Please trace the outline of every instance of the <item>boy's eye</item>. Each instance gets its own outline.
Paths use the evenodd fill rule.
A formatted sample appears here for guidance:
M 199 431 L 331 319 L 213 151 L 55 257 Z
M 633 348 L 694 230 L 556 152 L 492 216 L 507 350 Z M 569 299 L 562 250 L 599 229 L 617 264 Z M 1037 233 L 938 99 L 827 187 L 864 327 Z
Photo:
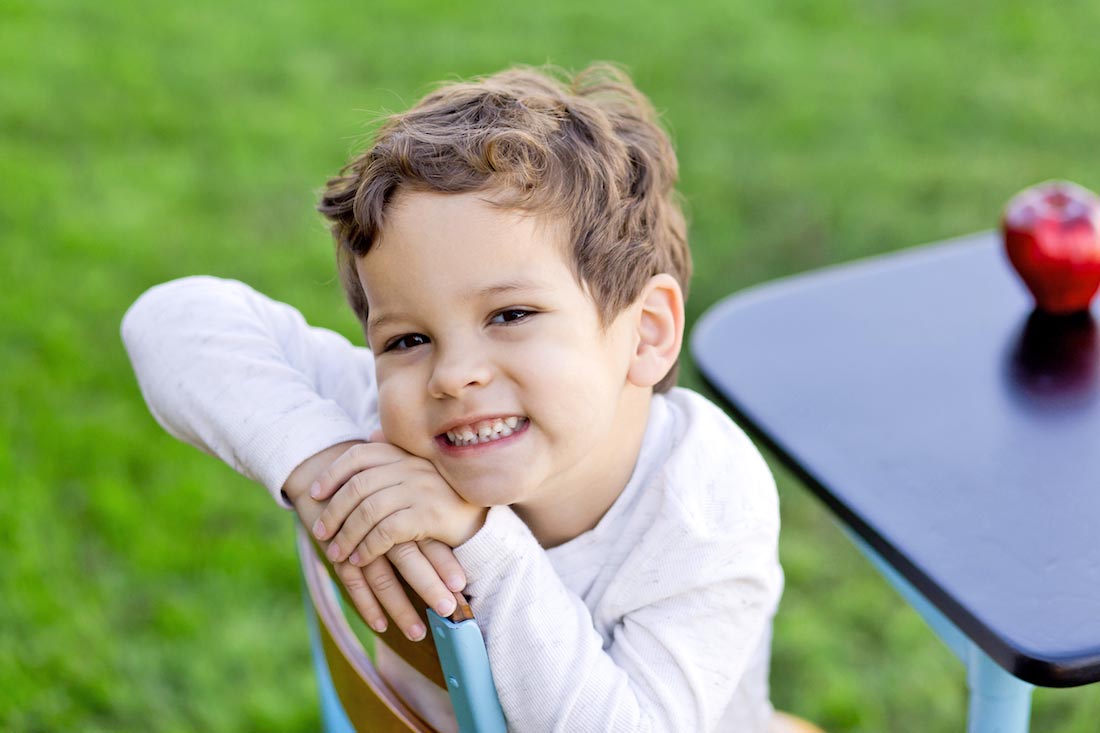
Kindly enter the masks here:
M 520 321 L 532 315 L 533 311 L 521 309 L 508 309 L 499 312 L 492 317 L 491 323 L 503 324 L 512 323 Z
M 407 350 L 420 345 L 429 343 L 429 338 L 422 334 L 407 334 L 393 338 L 387 342 L 382 352 Z

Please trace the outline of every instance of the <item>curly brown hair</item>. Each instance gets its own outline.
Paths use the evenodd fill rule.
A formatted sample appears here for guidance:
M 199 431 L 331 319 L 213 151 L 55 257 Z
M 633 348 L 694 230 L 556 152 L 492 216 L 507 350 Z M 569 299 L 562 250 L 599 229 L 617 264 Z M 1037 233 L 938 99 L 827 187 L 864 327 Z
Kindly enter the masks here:
M 675 277 L 686 294 L 692 268 L 685 219 L 676 189 L 677 163 L 673 147 L 652 106 L 621 68 L 600 62 L 571 77 L 555 69 L 519 67 L 466 82 L 444 84 L 406 112 L 385 117 L 370 146 L 329 181 L 317 209 L 331 222 L 340 274 L 349 303 L 365 328 L 369 309 L 356 272 L 356 259 L 367 254 L 384 226 L 388 207 L 400 191 L 451 193 L 492 191 L 494 205 L 553 217 L 566 224 L 571 242 L 571 263 L 579 283 L 588 290 L 605 325 L 636 299 L 649 277 L 666 272 Z M 664 392 L 676 383 L 675 366 L 654 389 Z

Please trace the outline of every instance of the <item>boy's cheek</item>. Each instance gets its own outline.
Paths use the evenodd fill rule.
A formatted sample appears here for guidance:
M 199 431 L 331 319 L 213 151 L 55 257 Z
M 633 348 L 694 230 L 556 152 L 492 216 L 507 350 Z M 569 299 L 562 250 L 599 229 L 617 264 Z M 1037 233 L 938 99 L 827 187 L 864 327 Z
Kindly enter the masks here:
M 383 433 L 387 442 L 415 455 L 419 455 L 424 450 L 416 451 L 416 443 L 435 437 L 425 435 L 428 431 L 413 424 L 412 417 L 421 413 L 423 408 L 418 402 L 402 396 L 409 393 L 396 388 L 392 380 L 387 380 L 389 384 L 379 381 L 379 416 Z

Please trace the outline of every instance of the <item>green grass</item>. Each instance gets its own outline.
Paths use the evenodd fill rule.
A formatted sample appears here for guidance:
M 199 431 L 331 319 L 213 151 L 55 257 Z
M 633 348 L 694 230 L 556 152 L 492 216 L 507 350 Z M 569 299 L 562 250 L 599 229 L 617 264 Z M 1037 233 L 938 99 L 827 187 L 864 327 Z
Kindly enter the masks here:
M 1060 176 L 1100 189 L 1100 66 L 1096 62 L 1097 3 L 812 1 L 599 4 L 584 0 L 537 3 L 197 2 L 177 4 L 0 0 L 0 263 L 7 278 L 0 292 L 0 473 L 8 484 L 0 515 L 0 728 L 11 731 L 232 730 L 302 731 L 319 725 L 288 516 L 274 508 L 263 491 L 160 431 L 143 406 L 117 335 L 121 314 L 145 287 L 198 271 L 239 278 L 300 307 L 312 321 L 357 337 L 333 276 L 330 242 L 312 207 L 318 189 L 362 139 L 371 115 L 408 106 L 434 81 L 547 60 L 574 69 L 600 58 L 624 62 L 664 114 L 678 146 L 697 262 L 690 318 L 728 292 L 775 277 L 989 227 L 1012 192 L 1040 180 Z M 773 683 L 775 702 L 834 731 L 961 731 L 966 687 L 962 668 L 855 552 L 814 499 L 780 470 L 787 591 L 776 625 Z M 1035 731 L 1095 731 L 1100 709 L 1098 689 L 1038 691 L 1032 720 Z M 699 386 L 689 366 L 684 382 Z

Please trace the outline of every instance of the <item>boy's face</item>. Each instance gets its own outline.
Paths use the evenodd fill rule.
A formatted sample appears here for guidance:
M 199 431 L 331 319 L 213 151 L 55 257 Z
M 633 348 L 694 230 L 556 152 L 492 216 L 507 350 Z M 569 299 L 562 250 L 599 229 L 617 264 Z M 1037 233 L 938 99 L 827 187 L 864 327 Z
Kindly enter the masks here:
M 444 479 L 468 502 L 482 506 L 513 505 L 536 532 L 539 521 L 560 526 L 594 512 L 593 524 L 623 487 L 633 468 L 651 393 L 628 383 L 627 374 L 637 343 L 637 308 L 630 307 L 603 327 L 594 304 L 576 280 L 566 260 L 562 234 L 543 219 L 493 207 L 483 194 L 402 193 L 392 205 L 380 242 L 357 265 L 370 310 L 367 334 L 375 356 L 382 426 L 388 441 L 433 463 Z

